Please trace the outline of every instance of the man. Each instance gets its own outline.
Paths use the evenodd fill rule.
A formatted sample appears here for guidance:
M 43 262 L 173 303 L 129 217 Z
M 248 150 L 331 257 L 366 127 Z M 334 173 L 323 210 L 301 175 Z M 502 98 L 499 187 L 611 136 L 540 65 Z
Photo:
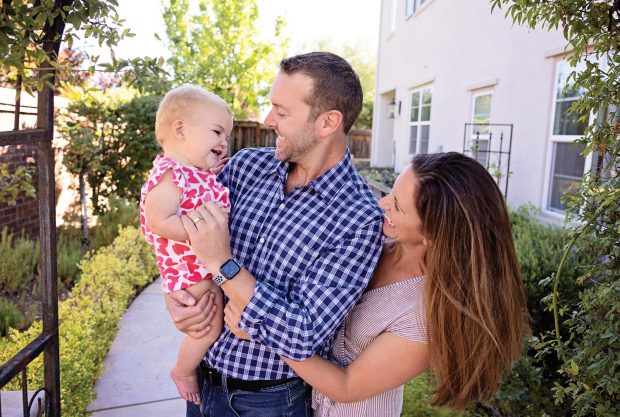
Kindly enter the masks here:
M 230 302 L 242 312 L 240 323 L 231 323 L 247 333 L 246 338 L 236 338 L 227 327 L 206 355 L 204 368 L 206 373 L 200 409 L 203 416 L 305 416 L 310 414 L 310 389 L 277 355 L 302 361 L 316 353 L 327 356 L 336 329 L 361 295 L 371 276 L 382 247 L 381 227 L 383 218 L 374 198 L 354 168 L 346 144 L 346 136 L 362 108 L 362 93 L 359 78 L 345 60 L 331 53 L 316 52 L 283 59 L 270 92 L 272 108 L 264 122 L 278 133 L 275 149 L 246 149 L 236 154 L 220 174 L 220 181 L 230 189 L 232 209 L 229 227 L 225 216 L 213 205 L 208 205 L 182 219 L 199 260 L 211 271 L 220 271 L 215 277 Z M 187 293 L 179 292 L 168 298 L 169 310 L 179 328 L 189 333 L 198 330 L 206 312 L 204 299 L 194 306 Z M 201 416 L 199 408 L 188 402 L 188 416 Z

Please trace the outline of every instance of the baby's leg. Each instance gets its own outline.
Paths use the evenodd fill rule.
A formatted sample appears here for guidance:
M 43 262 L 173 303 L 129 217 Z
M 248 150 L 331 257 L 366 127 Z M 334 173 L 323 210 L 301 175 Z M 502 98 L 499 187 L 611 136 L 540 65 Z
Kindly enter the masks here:
M 171 372 L 171 376 L 176 385 L 180 395 L 187 401 L 191 401 L 196 404 L 200 404 L 200 395 L 198 388 L 196 370 L 208 349 L 218 338 L 223 328 L 223 297 L 221 289 L 211 280 L 203 280 L 193 285 L 187 289 L 197 301 L 207 291 L 215 292 L 216 315 L 211 324 L 211 329 L 207 335 L 199 339 L 195 339 L 189 336 L 185 337 L 180 347 L 177 361 Z

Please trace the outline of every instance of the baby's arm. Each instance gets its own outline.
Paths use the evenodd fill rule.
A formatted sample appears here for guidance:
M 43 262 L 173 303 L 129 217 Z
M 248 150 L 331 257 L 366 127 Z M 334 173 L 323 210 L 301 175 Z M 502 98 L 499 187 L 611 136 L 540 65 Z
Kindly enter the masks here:
M 149 229 L 158 235 L 168 239 L 180 241 L 187 240 L 189 238 L 177 213 L 179 205 L 181 190 L 173 182 L 172 177 L 172 173 L 169 169 L 162 177 L 159 183 L 152 188 L 146 196 L 144 208 L 146 218 Z

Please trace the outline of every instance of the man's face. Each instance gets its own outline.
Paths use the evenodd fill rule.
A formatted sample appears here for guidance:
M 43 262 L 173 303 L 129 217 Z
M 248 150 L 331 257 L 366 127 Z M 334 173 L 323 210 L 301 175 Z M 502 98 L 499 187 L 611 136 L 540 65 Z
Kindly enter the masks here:
M 304 98 L 311 94 L 313 89 L 313 80 L 309 77 L 300 73 L 289 75 L 280 71 L 275 79 L 270 92 L 270 99 L 272 103 L 272 107 L 264 122 L 267 126 L 275 129 L 277 136 L 275 157 L 282 161 L 297 162 L 314 149 L 317 143 L 314 121 L 309 121 L 311 110 L 309 105 L 304 102 Z

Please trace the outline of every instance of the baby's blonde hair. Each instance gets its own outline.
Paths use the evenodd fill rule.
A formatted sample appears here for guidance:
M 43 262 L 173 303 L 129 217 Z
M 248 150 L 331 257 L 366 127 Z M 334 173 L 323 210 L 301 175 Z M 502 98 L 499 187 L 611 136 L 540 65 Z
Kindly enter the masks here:
M 192 85 L 183 85 L 169 91 L 164 97 L 160 103 L 156 114 L 155 129 L 156 139 L 161 146 L 165 140 L 165 126 L 169 126 L 176 120 L 191 117 L 195 105 L 199 102 L 218 105 L 224 107 L 232 117 L 232 113 L 227 103 L 221 98 L 215 94 L 201 87 Z

